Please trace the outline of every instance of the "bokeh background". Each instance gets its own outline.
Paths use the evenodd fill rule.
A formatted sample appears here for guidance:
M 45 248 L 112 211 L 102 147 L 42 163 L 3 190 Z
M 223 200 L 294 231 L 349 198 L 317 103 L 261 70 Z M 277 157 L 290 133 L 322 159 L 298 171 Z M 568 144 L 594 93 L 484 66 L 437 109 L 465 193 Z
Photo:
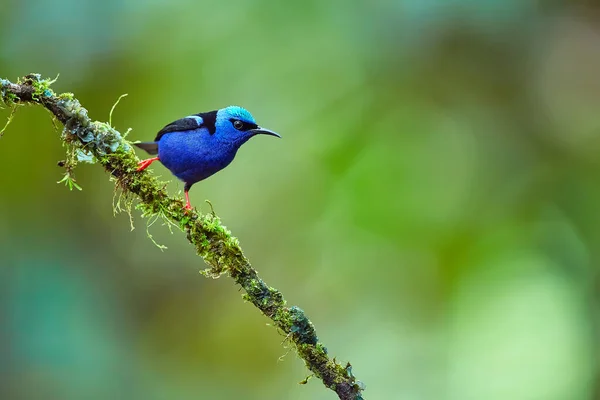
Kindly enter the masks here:
M 0 76 L 12 80 L 33 71 L 49 78 L 61 74 L 53 89 L 74 92 L 94 119 L 106 121 L 112 105 L 121 94 L 128 93 L 113 113 L 113 124 L 133 140 L 148 140 L 167 122 L 194 113 L 239 103 L 252 111 L 260 124 L 282 133 L 282 140 L 259 136 L 246 144 L 230 167 L 191 189 L 192 202 L 206 213 L 208 198 L 266 281 L 307 312 L 332 356 L 352 362 L 355 375 L 366 384 L 365 399 L 548 400 L 599 399 L 600 138 L 600 10 L 594 1 L 465 0 L 325 1 L 159 1 L 3 0 L 0 6 Z M 156 222 L 148 231 L 167 250 L 161 252 L 148 237 L 147 222 L 135 214 L 133 232 L 126 214 L 113 215 L 113 185 L 99 166 L 80 165 L 75 173 L 82 192 L 56 184 L 64 172 L 55 164 L 65 156 L 49 114 L 40 107 L 20 108 L 0 143 L 0 399 L 334 399 L 317 379 L 298 385 L 309 373 L 264 316 L 242 300 L 231 279 L 207 280 L 197 273 L 204 265 L 182 235 Z M 170 182 L 173 195 L 183 188 L 163 167 L 155 164 L 153 172 Z

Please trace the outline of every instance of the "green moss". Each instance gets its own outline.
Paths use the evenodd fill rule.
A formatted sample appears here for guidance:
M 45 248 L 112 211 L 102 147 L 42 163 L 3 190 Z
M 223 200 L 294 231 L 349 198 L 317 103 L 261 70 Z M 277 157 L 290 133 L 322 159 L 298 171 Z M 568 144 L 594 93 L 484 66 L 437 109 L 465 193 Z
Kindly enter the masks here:
M 128 95 L 129 94 L 122 94 L 116 101 L 111 108 L 110 112 L 109 113 L 109 118 L 108 125 L 112 127 L 112 115 L 116 107 L 119 103 L 122 98 Z
M 302 385 L 303 385 L 307 384 L 310 379 L 314 376 L 314 374 L 310 374 L 312 375 L 309 375 L 303 380 L 298 383 Z
M 38 101 L 42 98 L 54 97 L 55 94 L 50 87 L 58 78 L 58 77 L 52 80 L 50 79 L 42 79 L 40 74 L 33 73 L 24 77 L 22 83 L 33 87 L 34 91 L 32 95 L 33 100 Z
M 7 106 L 13 106 L 19 102 L 19 98 L 13 93 L 9 90 L 10 86 L 10 82 L 5 79 L 0 79 L 0 102 Z
M 66 172 L 61 180 L 56 183 L 64 183 L 66 187 L 70 190 L 76 189 L 80 191 L 82 190 L 81 186 L 78 185 L 75 180 L 74 177 L 71 176 L 70 172 Z
M 114 191 L 112 204 L 113 206 L 113 215 L 116 216 L 116 215 L 124 212 L 128 215 L 130 223 L 131 230 L 134 231 L 134 220 L 132 211 L 134 203 L 134 197 L 132 194 L 122 190 L 117 185 Z M 113 178 L 110 180 L 115 181 L 115 179 Z
M 289 310 L 289 321 L 291 324 L 290 331 L 297 343 L 306 343 L 316 345 L 318 340 L 315 331 L 314 326 L 306 316 L 303 310 L 293 305 Z
M 69 92 L 64 92 L 57 96 L 57 98 L 64 101 L 69 100 L 71 101 L 74 100 L 74 94 Z
M 9 91 L 4 91 L 3 89 L 2 93 L 2 97 L 1 99 L 4 104 L 8 106 L 13 106 L 19 103 L 19 98 L 13 93 Z
M 13 104 L 11 108 L 11 111 L 9 115 L 5 124 L 1 130 L 0 128 L 0 137 L 2 137 L 4 133 L 12 121 L 16 112 L 17 106 L 17 104 Z

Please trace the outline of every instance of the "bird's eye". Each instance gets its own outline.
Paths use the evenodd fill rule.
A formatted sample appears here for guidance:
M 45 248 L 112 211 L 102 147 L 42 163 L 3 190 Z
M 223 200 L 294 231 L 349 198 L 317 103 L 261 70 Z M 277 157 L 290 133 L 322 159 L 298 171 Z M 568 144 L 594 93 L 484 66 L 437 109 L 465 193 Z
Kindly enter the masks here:
M 233 125 L 235 129 L 240 130 L 244 127 L 244 123 L 243 122 L 239 120 L 235 120 L 234 122 L 233 120 Z

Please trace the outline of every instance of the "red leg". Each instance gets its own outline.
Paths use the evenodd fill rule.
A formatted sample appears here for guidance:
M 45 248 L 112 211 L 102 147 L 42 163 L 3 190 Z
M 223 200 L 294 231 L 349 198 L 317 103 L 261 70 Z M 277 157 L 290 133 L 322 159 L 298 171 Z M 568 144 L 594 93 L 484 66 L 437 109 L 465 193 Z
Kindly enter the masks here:
M 184 190 L 186 200 L 186 204 L 185 209 L 187 210 L 191 210 L 192 208 L 189 197 L 189 192 L 188 190 Z
M 155 157 L 149 159 L 143 160 L 138 163 L 138 166 L 137 171 L 142 171 L 151 165 L 154 161 L 158 161 L 159 159 L 159 157 Z

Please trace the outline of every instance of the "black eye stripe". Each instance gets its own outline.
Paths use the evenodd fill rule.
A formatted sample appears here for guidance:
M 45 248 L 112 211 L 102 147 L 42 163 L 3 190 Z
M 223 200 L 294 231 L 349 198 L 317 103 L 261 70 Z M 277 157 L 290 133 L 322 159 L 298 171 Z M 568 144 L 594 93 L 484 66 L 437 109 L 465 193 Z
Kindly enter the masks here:
M 253 123 L 246 122 L 241 120 L 234 119 L 230 119 L 235 129 L 239 130 L 240 131 L 247 131 L 252 129 L 256 129 L 258 126 L 257 124 Z M 240 128 L 236 127 L 237 124 L 238 126 L 240 122 L 242 124 Z

